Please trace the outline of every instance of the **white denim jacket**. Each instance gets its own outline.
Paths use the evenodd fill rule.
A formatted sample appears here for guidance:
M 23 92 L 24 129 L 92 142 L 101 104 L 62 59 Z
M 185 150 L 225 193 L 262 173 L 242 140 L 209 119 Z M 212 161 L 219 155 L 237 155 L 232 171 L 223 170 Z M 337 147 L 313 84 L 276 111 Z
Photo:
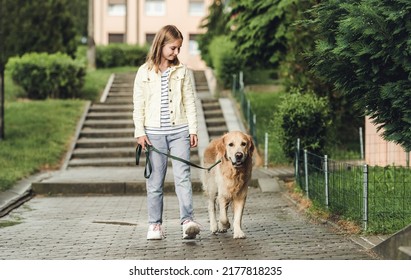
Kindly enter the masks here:
M 148 66 L 146 62 L 138 70 L 134 82 L 133 105 L 134 103 L 133 117 L 135 128 L 134 137 L 136 138 L 145 135 L 144 126 L 160 127 L 161 81 L 161 72 L 156 73 L 154 69 L 148 71 Z M 189 71 L 185 65 L 181 64 L 179 66 L 171 66 L 169 78 L 169 105 L 172 125 L 188 124 L 190 134 L 197 134 L 198 129 L 196 103 L 196 96 Z

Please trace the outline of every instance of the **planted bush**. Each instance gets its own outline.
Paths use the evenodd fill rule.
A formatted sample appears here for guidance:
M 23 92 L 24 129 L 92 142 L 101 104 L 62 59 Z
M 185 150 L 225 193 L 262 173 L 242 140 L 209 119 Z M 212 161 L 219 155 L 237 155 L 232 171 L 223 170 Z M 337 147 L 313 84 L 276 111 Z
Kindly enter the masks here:
M 279 106 L 277 111 L 274 116 L 273 126 L 276 134 L 278 134 L 285 154 L 289 159 L 293 159 L 295 154 L 296 139 L 300 138 L 301 148 L 304 148 L 315 154 L 324 154 L 327 134 L 327 130 L 331 124 L 329 104 L 326 98 L 320 98 L 311 93 L 302 94 L 299 90 L 294 90 L 291 94 L 286 96 Z
M 230 88 L 232 84 L 233 79 L 232 74 L 238 74 L 243 68 L 243 62 L 242 58 L 238 56 L 235 52 L 234 47 L 234 43 L 231 42 L 228 37 L 224 36 L 216 36 L 212 41 L 210 45 L 210 55 L 217 79 L 221 85 L 225 88 Z
M 146 46 L 131 45 L 125 44 L 111 44 L 103 46 L 101 45 L 96 47 L 96 64 L 97 68 L 107 68 L 123 66 L 139 66 L 144 63 L 148 52 L 148 47 Z
M 71 58 L 70 56 L 60 53 L 51 54 L 43 53 L 28 53 L 20 57 L 14 57 L 9 60 L 7 67 L 11 74 L 13 81 L 24 89 L 28 98 L 33 99 L 60 98 L 72 98 L 79 97 L 80 91 L 84 83 L 84 79 L 86 72 L 84 64 Z

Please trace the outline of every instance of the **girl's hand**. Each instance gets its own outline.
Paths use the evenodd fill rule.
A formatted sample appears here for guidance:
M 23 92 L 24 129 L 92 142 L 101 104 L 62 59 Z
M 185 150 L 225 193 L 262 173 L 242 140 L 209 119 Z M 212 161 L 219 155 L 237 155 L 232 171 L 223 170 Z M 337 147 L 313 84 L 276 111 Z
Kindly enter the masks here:
M 198 144 L 198 138 L 196 134 L 190 134 L 190 147 L 193 148 L 197 146 Z
M 145 150 L 146 146 L 146 144 L 151 145 L 151 143 L 146 135 L 142 136 L 137 138 L 137 144 L 141 145 L 142 146 L 142 150 Z

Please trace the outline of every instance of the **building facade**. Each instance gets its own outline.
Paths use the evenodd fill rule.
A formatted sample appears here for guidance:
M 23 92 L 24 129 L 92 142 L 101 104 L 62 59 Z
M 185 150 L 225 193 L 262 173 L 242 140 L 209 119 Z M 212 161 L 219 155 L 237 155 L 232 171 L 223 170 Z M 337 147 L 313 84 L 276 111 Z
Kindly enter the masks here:
M 143 45 L 151 43 L 157 31 L 165 25 L 171 24 L 177 26 L 183 34 L 184 40 L 179 57 L 182 62 L 193 69 L 199 70 L 206 68 L 205 64 L 202 60 L 198 49 L 197 36 L 206 31 L 200 28 L 201 22 L 208 14 L 208 7 L 212 4 L 213 0 L 94 0 L 93 7 L 94 38 L 96 45 L 106 45 L 112 43 L 122 43 Z
M 377 127 L 373 124 L 369 118 L 366 118 L 365 123 L 365 160 L 367 164 L 381 166 L 393 165 L 398 166 L 407 166 L 409 163 L 409 154 L 401 146 L 389 141 L 384 140 L 380 135 L 381 133 L 377 131 Z

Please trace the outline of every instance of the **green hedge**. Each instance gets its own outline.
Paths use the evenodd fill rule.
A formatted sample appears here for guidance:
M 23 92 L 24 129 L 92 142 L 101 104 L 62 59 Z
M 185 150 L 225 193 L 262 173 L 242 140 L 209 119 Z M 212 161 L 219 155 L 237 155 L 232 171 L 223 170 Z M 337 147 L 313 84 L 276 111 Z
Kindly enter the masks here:
M 58 53 L 53 54 L 41 53 L 28 53 L 20 57 L 16 57 L 10 58 L 7 67 L 11 74 L 13 81 L 24 89 L 28 98 L 33 99 L 60 98 L 72 98 L 79 97 L 80 91 L 84 83 L 84 79 L 86 72 L 84 64 L 78 61 L 74 60 L 66 54 Z
M 101 45 L 96 47 L 96 64 L 97 68 L 107 68 L 123 66 L 139 66 L 145 62 L 148 51 L 149 50 L 147 46 L 143 46 L 123 44 L 111 44 L 103 46 Z
M 296 140 L 299 138 L 301 142 L 301 148 L 306 149 L 315 154 L 324 154 L 328 129 L 331 124 L 331 118 L 330 114 L 329 103 L 326 98 L 320 98 L 311 93 L 302 94 L 299 90 L 294 89 L 291 93 L 285 97 L 278 107 L 278 111 L 274 115 L 272 123 L 275 133 L 278 134 L 285 154 L 289 159 L 293 159 L 295 155 Z

